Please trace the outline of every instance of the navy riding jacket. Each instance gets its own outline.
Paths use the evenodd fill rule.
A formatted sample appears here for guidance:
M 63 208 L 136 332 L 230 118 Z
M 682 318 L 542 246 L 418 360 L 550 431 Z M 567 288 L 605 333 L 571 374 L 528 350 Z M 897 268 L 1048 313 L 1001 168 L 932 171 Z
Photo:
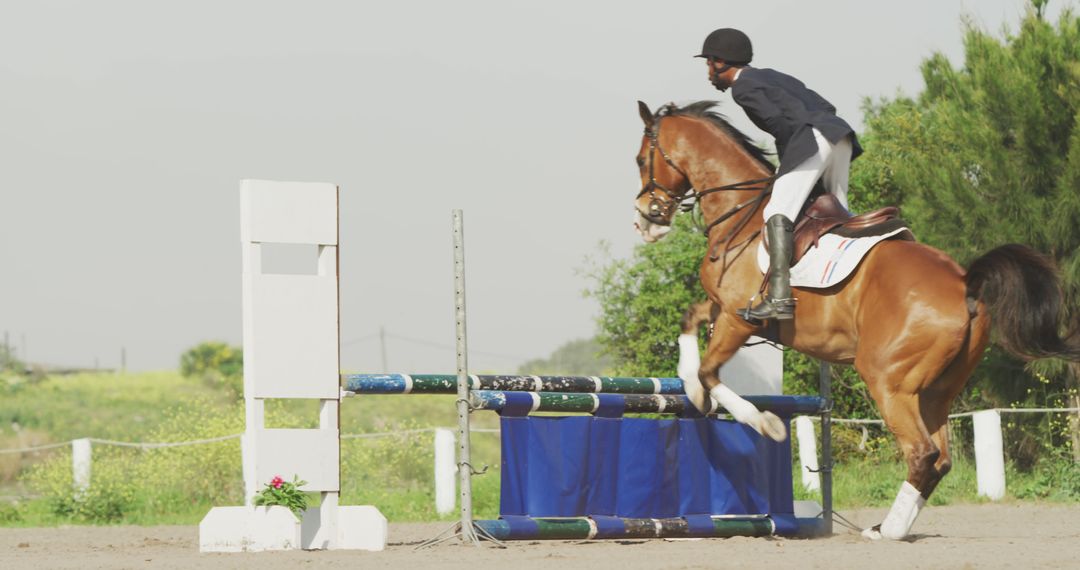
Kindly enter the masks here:
M 833 144 L 848 136 L 852 137 L 852 160 L 862 153 L 862 149 L 851 126 L 837 115 L 834 106 L 798 79 L 775 70 L 745 67 L 731 87 L 734 101 L 741 106 L 754 124 L 774 137 L 780 163 L 778 174 L 785 174 L 817 153 L 817 144 L 811 129 L 815 128 Z

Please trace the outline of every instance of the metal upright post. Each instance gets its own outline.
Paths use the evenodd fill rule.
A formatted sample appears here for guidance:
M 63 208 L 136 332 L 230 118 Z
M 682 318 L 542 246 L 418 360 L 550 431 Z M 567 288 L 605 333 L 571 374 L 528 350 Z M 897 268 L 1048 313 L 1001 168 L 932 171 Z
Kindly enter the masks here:
M 470 445 L 468 369 L 467 365 L 466 310 L 463 222 L 462 210 L 454 209 L 452 218 L 454 250 L 454 278 L 457 366 L 458 381 L 457 385 L 458 441 L 458 462 L 460 497 L 460 529 L 462 540 L 466 542 L 478 543 L 479 539 L 473 529 L 471 478 L 472 471 Z
M 453 249 L 457 366 L 457 396 L 456 407 L 458 414 L 458 435 L 457 463 L 459 478 L 460 520 L 450 528 L 431 539 L 419 545 L 417 549 L 433 546 L 452 539 L 456 536 L 463 542 L 479 545 L 482 538 L 502 546 L 501 542 L 496 539 L 488 532 L 474 523 L 472 508 L 471 475 L 473 471 L 470 447 L 470 393 L 467 360 L 466 309 L 463 216 L 462 210 L 454 209 L 452 216 Z
M 833 530 L 832 471 L 833 467 L 831 443 L 831 412 L 832 408 L 831 395 L 831 372 L 829 363 L 822 361 L 820 365 L 819 386 L 820 396 L 826 401 L 826 411 L 821 413 L 821 422 L 822 436 L 820 469 L 821 481 L 823 529 L 826 536 L 832 536 Z

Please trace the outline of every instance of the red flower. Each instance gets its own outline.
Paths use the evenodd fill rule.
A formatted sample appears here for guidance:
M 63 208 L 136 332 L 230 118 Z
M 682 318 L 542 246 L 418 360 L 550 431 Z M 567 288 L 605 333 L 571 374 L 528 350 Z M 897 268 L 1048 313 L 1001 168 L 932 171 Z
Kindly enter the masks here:
M 280 488 L 284 481 L 280 476 L 275 476 L 269 484 L 275 488 Z

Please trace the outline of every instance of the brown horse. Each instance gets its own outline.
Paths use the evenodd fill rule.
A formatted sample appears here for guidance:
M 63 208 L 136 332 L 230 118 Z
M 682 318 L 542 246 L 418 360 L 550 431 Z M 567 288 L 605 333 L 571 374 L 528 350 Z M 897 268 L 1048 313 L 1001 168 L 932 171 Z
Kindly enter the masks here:
M 950 406 L 984 353 L 993 323 L 999 342 L 1007 351 L 1026 359 L 1057 355 L 1076 360 L 1080 354 L 1075 333 L 1063 338 L 1058 331 L 1062 297 L 1057 271 L 1046 258 L 1024 245 L 1006 245 L 993 250 L 973 262 L 966 271 L 942 251 L 913 241 L 885 240 L 875 246 L 846 280 L 825 289 L 795 288 L 796 318 L 781 322 L 772 334 L 784 345 L 826 362 L 852 364 L 862 376 L 885 422 L 900 443 L 908 468 L 908 476 L 889 514 L 880 526 L 863 533 L 870 537 L 902 538 L 951 465 L 946 428 Z M 722 385 L 718 370 L 752 335 L 766 335 L 765 327 L 747 322 L 734 312 L 759 293 L 763 277 L 756 260 L 768 183 L 774 170 L 759 149 L 711 109 L 716 103 L 702 102 L 680 108 L 668 104 L 655 115 L 639 101 L 645 132 L 637 158 L 643 187 L 636 200 L 638 230 L 648 243 L 664 237 L 679 205 L 696 199 L 708 228 L 709 249 L 701 265 L 700 279 L 711 303 L 690 309 L 680 342 L 686 362 L 679 363 L 689 397 L 704 410 L 706 390 L 737 419 L 778 440 L 787 437 L 782 423 L 735 396 Z M 702 362 L 697 366 L 696 325 L 708 318 L 715 326 Z M 699 383 L 690 381 L 696 365 Z

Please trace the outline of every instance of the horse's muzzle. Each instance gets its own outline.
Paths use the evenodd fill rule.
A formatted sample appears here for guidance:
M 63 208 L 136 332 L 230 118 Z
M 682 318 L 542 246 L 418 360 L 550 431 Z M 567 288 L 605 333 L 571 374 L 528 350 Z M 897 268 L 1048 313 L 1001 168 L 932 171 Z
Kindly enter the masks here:
M 640 211 L 635 209 L 635 218 L 634 225 L 636 229 L 646 243 L 653 243 L 658 241 L 671 231 L 671 224 L 665 220 L 655 221 Z

